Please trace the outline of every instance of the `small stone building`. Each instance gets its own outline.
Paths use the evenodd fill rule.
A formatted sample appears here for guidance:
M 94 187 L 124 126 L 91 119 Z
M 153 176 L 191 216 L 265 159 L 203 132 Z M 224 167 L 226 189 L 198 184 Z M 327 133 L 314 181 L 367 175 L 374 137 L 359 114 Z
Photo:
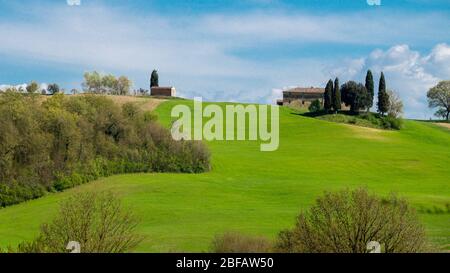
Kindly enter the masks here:
M 176 97 L 176 91 L 175 87 L 151 87 L 151 95 L 154 96 L 163 96 L 172 97 Z
M 277 105 L 288 105 L 293 102 L 297 102 L 301 105 L 306 107 L 310 105 L 313 101 L 318 100 L 323 104 L 325 89 L 323 88 L 318 88 L 312 87 L 306 88 L 300 87 L 297 87 L 289 89 L 283 91 L 283 99 L 277 101 Z

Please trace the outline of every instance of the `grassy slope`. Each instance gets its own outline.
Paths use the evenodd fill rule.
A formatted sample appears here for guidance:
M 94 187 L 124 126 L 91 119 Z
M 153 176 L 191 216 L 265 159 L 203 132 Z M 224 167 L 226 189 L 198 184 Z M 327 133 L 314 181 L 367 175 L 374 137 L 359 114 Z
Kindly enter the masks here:
M 443 208 L 450 203 L 450 135 L 448 131 L 426 123 L 407 121 L 402 131 L 383 131 L 328 122 L 296 115 L 290 109 L 282 108 L 280 114 L 281 141 L 279 151 L 268 153 L 259 152 L 259 143 L 243 141 L 209 143 L 213 158 L 213 171 L 201 175 L 183 174 L 142 174 L 117 176 L 103 179 L 63 193 L 53 194 L 41 199 L 0 210 L 0 245 L 14 244 L 25 239 L 30 239 L 37 233 L 39 224 L 49 220 L 57 207 L 57 202 L 75 191 L 92 189 L 96 190 L 111 189 L 121 194 L 128 205 L 132 207 L 141 218 L 140 232 L 146 236 L 146 240 L 139 246 L 138 250 L 155 252 L 174 251 L 206 251 L 213 235 L 228 230 L 238 230 L 245 233 L 258 234 L 274 237 L 279 230 L 293 225 L 295 215 L 314 201 L 315 197 L 325 190 L 332 190 L 363 185 L 378 193 L 385 194 L 395 191 L 406 197 L 419 209 Z M 421 216 L 433 241 L 441 245 L 450 245 L 450 214 L 430 214 L 422 213 Z M 157 109 L 163 124 L 170 124 L 170 108 L 177 103 L 192 103 L 187 101 L 167 101 Z

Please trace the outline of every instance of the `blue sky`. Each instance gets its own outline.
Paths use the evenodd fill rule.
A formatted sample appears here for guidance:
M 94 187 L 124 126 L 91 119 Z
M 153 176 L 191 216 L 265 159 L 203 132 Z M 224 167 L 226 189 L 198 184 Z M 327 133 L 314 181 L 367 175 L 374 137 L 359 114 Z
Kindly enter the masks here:
M 66 89 L 80 88 L 83 72 L 96 70 L 101 72 L 127 75 L 133 80 L 135 88 L 148 88 L 149 74 L 155 68 L 159 69 L 161 84 L 176 86 L 179 93 L 187 97 L 201 96 L 206 100 L 270 103 L 281 96 L 281 89 L 291 86 L 323 86 L 329 78 L 339 77 L 342 82 L 349 80 L 363 81 L 366 70 L 371 68 L 377 78 L 382 70 L 386 75 L 388 87 L 399 93 L 405 104 L 405 116 L 413 118 L 428 118 L 433 114 L 426 106 L 426 90 L 441 80 L 450 78 L 450 0 L 381 0 L 381 5 L 368 5 L 366 0 L 305 0 L 301 1 L 263 0 L 217 0 L 213 1 L 187 0 L 164 1 L 156 0 L 81 0 L 81 6 L 68 6 L 65 0 L 16 1 L 0 0 L 0 85 L 18 85 L 34 80 L 44 83 L 56 82 Z

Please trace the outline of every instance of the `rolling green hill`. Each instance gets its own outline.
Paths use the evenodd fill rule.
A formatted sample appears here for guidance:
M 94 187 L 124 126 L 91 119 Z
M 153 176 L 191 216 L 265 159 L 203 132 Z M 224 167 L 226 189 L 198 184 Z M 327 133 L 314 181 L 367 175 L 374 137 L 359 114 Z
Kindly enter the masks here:
M 50 219 L 55 212 L 59 201 L 75 191 L 96 190 L 112 190 L 120 194 L 141 219 L 139 230 L 146 238 L 136 250 L 146 252 L 189 251 L 206 251 L 214 235 L 229 230 L 274 238 L 281 229 L 291 227 L 298 212 L 312 203 L 323 191 L 364 186 L 374 192 L 384 195 L 394 192 L 407 198 L 419 211 L 431 240 L 442 247 L 450 249 L 450 131 L 432 124 L 406 120 L 404 129 L 400 131 L 384 131 L 329 122 L 301 116 L 287 108 L 280 108 L 280 148 L 275 152 L 260 152 L 259 143 L 247 141 L 219 141 L 207 143 L 212 153 L 213 171 L 202 174 L 145 174 L 123 175 L 105 178 L 62 193 L 51 194 L 43 198 L 0 210 L 0 246 L 14 245 L 23 240 L 32 239 L 37 233 L 40 224 Z M 180 103 L 192 105 L 191 101 L 170 100 L 160 105 L 156 110 L 162 123 L 166 125 L 171 123 L 170 112 L 173 105 Z

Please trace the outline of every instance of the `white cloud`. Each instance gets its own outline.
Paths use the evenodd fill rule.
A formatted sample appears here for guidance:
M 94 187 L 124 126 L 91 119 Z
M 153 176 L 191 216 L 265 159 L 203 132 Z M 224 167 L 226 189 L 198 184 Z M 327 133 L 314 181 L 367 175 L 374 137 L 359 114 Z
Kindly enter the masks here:
M 27 21 L 0 20 L 0 37 L 6 37 L 0 44 L 0 53 L 15 57 L 82 68 L 129 75 L 138 87 L 146 87 L 151 69 L 159 68 L 161 84 L 175 85 L 180 94 L 189 97 L 201 95 L 207 100 L 257 102 L 273 103 L 275 98 L 280 95 L 279 87 L 295 85 L 323 86 L 328 78 L 337 75 L 347 78 L 361 79 L 361 72 L 371 66 L 375 71 L 384 70 L 393 88 L 401 92 L 406 87 L 394 84 L 410 78 L 427 86 L 432 82 L 448 74 L 448 46 L 444 44 L 437 46 L 426 58 L 406 47 L 394 48 L 388 51 L 375 51 L 369 56 L 353 59 L 339 60 L 339 66 L 330 65 L 336 60 L 315 56 L 281 60 L 261 61 L 242 58 L 230 53 L 237 49 L 247 48 L 251 50 L 265 44 L 293 43 L 299 45 L 310 43 L 333 43 L 372 46 L 399 44 L 404 42 L 426 44 L 440 37 L 448 37 L 448 30 L 436 26 L 450 25 L 450 19 L 439 14 L 418 14 L 414 16 L 386 14 L 370 12 L 334 15 L 287 12 L 254 12 L 236 15 L 209 14 L 195 17 L 152 14 L 145 15 L 127 14 L 126 10 L 103 6 L 83 5 L 79 7 L 30 6 L 25 10 Z M 414 100 L 406 105 L 414 111 L 422 111 L 423 102 Z M 413 86 L 410 91 L 414 94 L 413 98 L 418 99 L 423 90 Z
M 250 43 L 293 41 L 312 42 L 333 42 L 363 45 L 389 45 L 404 42 L 418 42 L 435 41 L 437 37 L 448 36 L 448 32 L 439 26 L 450 24 L 449 18 L 440 14 L 418 14 L 410 15 L 384 12 L 380 10 L 379 12 L 339 13 L 338 15 L 317 13 L 309 13 L 255 12 L 243 15 L 210 15 L 199 19 L 200 31 L 207 32 L 219 37 L 235 40 L 239 39 L 241 44 Z
M 13 88 L 17 90 L 21 90 L 25 91 L 28 84 L 27 83 L 23 83 L 23 84 L 12 85 L 6 84 L 0 84 L 0 91 L 3 91 L 10 88 Z M 47 90 L 48 86 L 48 84 L 46 83 L 40 83 L 39 86 L 39 91 L 43 90 Z
M 10 88 L 13 88 L 17 90 L 25 90 L 25 89 L 27 86 L 27 84 L 10 85 L 6 84 L 1 84 L 0 86 L 0 90 L 3 91 Z
M 450 72 L 450 46 L 444 43 L 441 43 L 434 47 L 430 55 L 426 56 L 423 61 L 427 70 L 432 71 L 432 73 L 436 75 L 441 78 L 449 78 Z
M 427 105 L 426 96 L 427 91 L 441 80 L 450 79 L 450 72 L 449 68 L 450 60 L 450 46 L 446 44 L 439 44 L 434 47 L 428 55 L 423 55 L 404 44 L 394 46 L 386 50 L 377 49 L 373 51 L 366 57 L 352 60 L 348 60 L 344 63 L 340 63 L 328 68 L 329 73 L 338 75 L 343 80 L 350 80 L 363 81 L 367 70 L 370 68 L 375 75 L 376 85 L 381 71 L 385 74 L 388 88 L 397 91 L 404 102 L 405 106 L 405 113 L 407 117 L 425 119 L 432 116 L 433 110 L 428 109 Z

